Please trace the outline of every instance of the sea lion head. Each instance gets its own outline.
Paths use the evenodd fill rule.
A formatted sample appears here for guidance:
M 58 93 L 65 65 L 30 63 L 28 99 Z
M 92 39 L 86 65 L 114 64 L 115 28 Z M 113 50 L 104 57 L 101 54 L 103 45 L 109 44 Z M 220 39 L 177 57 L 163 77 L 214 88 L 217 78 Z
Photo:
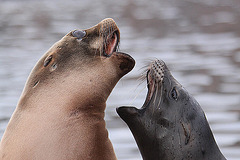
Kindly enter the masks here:
M 31 103 L 30 98 L 32 103 L 36 102 L 36 96 L 41 96 L 47 100 L 62 98 L 66 98 L 66 103 L 71 100 L 71 105 L 75 101 L 80 101 L 82 106 L 93 106 L 97 104 L 104 104 L 113 88 L 122 76 L 131 71 L 134 66 L 135 62 L 133 58 L 126 53 L 117 52 L 120 40 L 120 32 L 116 24 L 113 19 L 109 18 L 102 21 L 96 25 L 88 29 L 78 30 L 74 30 L 67 34 L 59 41 L 54 44 L 43 56 L 38 62 L 32 71 L 27 82 L 23 93 L 21 102 L 22 106 L 26 106 L 26 103 Z M 31 99 L 31 95 L 35 96 Z
M 122 119 L 126 122 L 133 134 L 142 155 L 143 159 L 149 160 L 154 159 L 203 159 L 211 155 L 211 148 L 217 148 L 216 151 L 219 152 L 204 113 L 198 103 L 174 77 L 173 77 L 168 68 L 162 60 L 157 60 L 152 62 L 148 69 L 146 77 L 147 77 L 147 81 L 148 93 L 144 104 L 140 110 L 135 107 L 121 107 L 117 108 L 117 112 Z M 207 138 L 208 142 L 205 142 Z

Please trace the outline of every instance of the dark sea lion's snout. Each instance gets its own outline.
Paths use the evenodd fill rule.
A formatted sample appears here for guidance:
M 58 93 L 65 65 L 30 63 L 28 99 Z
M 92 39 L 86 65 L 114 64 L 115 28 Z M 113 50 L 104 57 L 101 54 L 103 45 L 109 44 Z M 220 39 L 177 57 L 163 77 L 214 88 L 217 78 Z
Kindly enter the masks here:
M 153 114 L 157 114 L 154 112 L 159 112 L 161 105 L 163 102 L 163 100 L 166 101 L 166 99 L 177 99 L 177 94 L 176 87 L 181 87 L 181 86 L 172 76 L 168 68 L 164 62 L 164 61 L 160 60 L 156 60 L 151 63 L 148 68 L 146 76 L 148 92 L 144 103 L 141 109 L 137 109 L 136 107 L 121 107 L 117 108 L 117 111 L 120 117 L 124 120 L 129 119 L 129 115 L 130 116 L 142 115 L 145 111 L 150 112 Z

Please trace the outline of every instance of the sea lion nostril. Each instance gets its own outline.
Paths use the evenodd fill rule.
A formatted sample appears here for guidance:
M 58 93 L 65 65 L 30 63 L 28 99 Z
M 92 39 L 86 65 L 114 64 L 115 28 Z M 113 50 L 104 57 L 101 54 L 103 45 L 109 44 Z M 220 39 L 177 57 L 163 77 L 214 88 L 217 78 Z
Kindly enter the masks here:
M 86 34 L 86 32 L 82 30 L 76 30 L 72 32 L 72 35 L 77 38 L 80 39 L 82 39 Z

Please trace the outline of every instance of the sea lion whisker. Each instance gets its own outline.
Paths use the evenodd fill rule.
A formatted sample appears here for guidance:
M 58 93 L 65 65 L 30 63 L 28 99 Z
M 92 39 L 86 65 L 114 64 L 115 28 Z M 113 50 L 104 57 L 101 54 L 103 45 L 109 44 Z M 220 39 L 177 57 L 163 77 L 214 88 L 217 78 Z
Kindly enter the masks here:
M 154 92 L 155 95 L 154 96 L 153 104 L 155 104 L 157 96 L 158 87 L 159 86 L 154 84 L 156 84 L 155 80 L 153 85 L 154 87 L 154 91 L 151 92 Z
M 113 33 L 114 25 L 110 23 L 108 23 L 103 27 L 105 27 L 104 30 L 103 35 L 104 33 L 103 49 L 104 47 L 103 52 L 105 55 L 106 56 L 111 56 L 111 55 L 115 50 L 117 47 L 118 43 L 117 40 L 118 42 L 118 37 L 115 36 L 117 35 Z
M 142 75 L 146 76 L 148 71 L 150 70 L 148 68 L 144 66 L 145 67 L 140 68 L 139 70 L 141 71 L 141 75 Z
M 118 40 L 116 48 L 116 52 L 119 52 L 120 50 L 120 40 Z
M 144 70 L 142 69 L 144 68 L 138 69 L 141 70 L 143 70 L 142 72 L 140 75 L 141 75 L 137 80 L 138 82 L 139 80 L 141 85 L 147 78 L 147 74 L 149 70 L 149 68 L 148 70 L 145 66 L 144 69 Z
M 142 93 L 145 88 L 144 86 L 134 97 L 133 100 L 131 97 L 132 100 L 130 104 L 128 105 L 132 105 L 133 103 L 140 94 L 141 93 Z M 136 86 L 136 88 L 135 91 L 137 88 Z
M 149 65 L 145 65 L 139 69 L 138 70 L 142 72 L 141 74 L 147 73 L 149 70 Z
M 99 37 L 98 35 L 100 41 L 101 38 L 104 45 L 104 38 L 102 32 L 103 34 L 102 29 L 102 25 L 99 31 L 99 35 L 98 33 Z M 100 56 L 102 56 L 102 53 L 104 49 L 103 45 L 100 45 L 99 52 L 100 50 Z M 97 49 L 96 47 L 95 54 L 96 54 Z
M 103 53 L 105 54 L 108 43 L 107 45 L 107 39 L 108 37 L 107 36 L 108 34 L 105 30 L 104 35 L 104 48 Z
M 145 75 L 141 75 L 138 79 L 137 77 L 137 81 L 140 81 L 140 85 L 141 84 L 147 79 Z M 142 83 L 142 81 L 143 81 L 143 82 Z
M 108 45 L 107 42 L 108 34 L 107 29 L 109 28 L 108 25 L 109 24 L 104 24 L 102 25 L 101 36 L 103 41 L 102 48 L 102 54 L 104 55 L 106 51 L 107 45 Z
M 160 105 L 162 100 L 162 96 L 163 88 L 164 87 L 160 86 L 161 87 L 160 91 L 160 95 L 159 102 L 157 106 L 157 108 L 161 109 L 160 108 Z
M 111 35 L 113 30 L 113 27 L 110 23 L 109 28 L 109 35 L 108 33 L 109 37 Z
M 150 64 L 154 62 L 154 58 L 149 58 L 151 57 L 147 58 L 143 61 L 144 65 L 145 66 L 149 67 L 149 62 Z
M 155 106 L 155 104 L 157 96 L 158 89 L 158 85 L 154 85 L 156 84 L 155 80 L 153 85 L 154 87 L 154 91 L 152 91 L 154 95 L 153 103 L 154 105 Z M 155 107 L 154 108 L 153 106 L 152 113 L 152 117 L 155 112 Z
M 142 77 L 144 78 L 136 80 L 140 82 L 137 84 L 137 87 L 141 86 L 144 82 L 145 84 L 146 78 Z
M 136 88 L 132 90 L 134 90 L 134 93 L 141 85 L 141 84 L 145 82 L 146 77 L 142 77 L 145 79 L 140 80 L 142 79 L 140 79 L 141 77 L 139 79 L 138 77 L 137 81 L 142 80 L 140 82 L 136 87 L 133 88 Z M 134 97 L 132 101 L 132 104 L 133 102 L 140 94 L 141 93 L 142 93 L 145 88 L 145 87 L 144 85 L 142 89 L 140 89 L 140 90 Z

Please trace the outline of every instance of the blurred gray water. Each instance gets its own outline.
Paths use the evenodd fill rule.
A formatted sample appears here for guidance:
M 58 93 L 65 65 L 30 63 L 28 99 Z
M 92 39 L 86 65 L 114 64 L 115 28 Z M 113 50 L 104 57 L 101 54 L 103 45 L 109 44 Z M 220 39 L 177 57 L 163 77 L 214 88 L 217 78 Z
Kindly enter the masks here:
M 107 103 L 106 119 L 110 137 L 119 160 L 133 160 L 142 159 L 131 133 L 115 112 L 116 107 L 124 105 L 130 105 L 141 107 L 145 99 L 146 93 L 146 82 L 137 81 L 143 71 L 141 68 L 156 58 L 165 60 L 176 79 L 198 100 L 205 112 L 218 144 L 226 157 L 230 160 L 240 160 L 240 154 L 240 0 L 172 0 L 168 1 L 160 0 L 123 0 L 119 1 L 95 0 L 81 1 L 65 0 L 51 1 L 9 1 L 0 0 L 0 138 L 3 133 L 11 115 L 14 110 L 28 75 L 34 65 L 44 52 L 68 32 L 77 28 L 82 29 L 91 27 L 107 17 L 112 17 L 117 23 L 121 32 L 121 41 L 120 50 L 132 55 L 137 63 L 133 71 L 123 78 L 118 84 L 112 93 Z

